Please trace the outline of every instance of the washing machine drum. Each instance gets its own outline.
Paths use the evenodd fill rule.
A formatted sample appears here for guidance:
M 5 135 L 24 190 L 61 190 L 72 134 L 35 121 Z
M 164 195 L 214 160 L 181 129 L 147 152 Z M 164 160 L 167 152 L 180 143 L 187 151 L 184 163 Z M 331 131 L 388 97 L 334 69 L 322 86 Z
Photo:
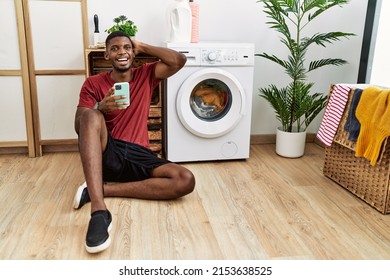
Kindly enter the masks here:
M 195 72 L 186 79 L 181 86 L 177 95 L 176 108 L 180 121 L 186 129 L 195 135 L 206 138 L 215 138 L 224 135 L 236 127 L 242 117 L 245 113 L 245 94 L 243 89 L 237 78 L 227 71 L 210 67 Z

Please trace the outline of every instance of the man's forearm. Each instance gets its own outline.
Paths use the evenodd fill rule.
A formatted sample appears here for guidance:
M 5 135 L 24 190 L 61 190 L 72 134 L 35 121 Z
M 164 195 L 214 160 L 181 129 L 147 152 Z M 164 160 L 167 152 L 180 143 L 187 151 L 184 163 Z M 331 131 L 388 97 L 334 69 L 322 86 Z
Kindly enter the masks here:
M 161 61 L 156 68 L 156 77 L 163 79 L 168 77 L 175 73 L 183 67 L 186 61 L 186 56 L 183 54 L 171 49 L 163 47 L 152 46 L 142 42 L 137 42 L 135 52 L 136 55 L 141 53 L 149 55 L 157 58 Z
M 168 48 L 153 46 L 142 42 L 138 42 L 139 44 L 137 50 L 137 54 L 140 53 L 146 54 L 155 57 L 159 59 L 164 63 L 170 66 L 174 66 L 182 64 L 184 59 L 184 64 L 185 62 L 185 56 L 182 54 Z

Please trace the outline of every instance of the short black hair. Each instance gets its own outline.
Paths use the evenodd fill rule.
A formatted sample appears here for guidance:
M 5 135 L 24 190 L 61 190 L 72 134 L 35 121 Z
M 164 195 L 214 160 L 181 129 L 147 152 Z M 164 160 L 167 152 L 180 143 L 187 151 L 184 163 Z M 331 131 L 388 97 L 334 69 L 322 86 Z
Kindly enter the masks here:
M 131 39 L 128 34 L 124 32 L 119 30 L 120 31 L 115 31 L 109 34 L 106 39 L 105 44 L 107 47 L 111 39 L 118 37 L 125 37 L 129 38 L 130 42 L 131 40 Z

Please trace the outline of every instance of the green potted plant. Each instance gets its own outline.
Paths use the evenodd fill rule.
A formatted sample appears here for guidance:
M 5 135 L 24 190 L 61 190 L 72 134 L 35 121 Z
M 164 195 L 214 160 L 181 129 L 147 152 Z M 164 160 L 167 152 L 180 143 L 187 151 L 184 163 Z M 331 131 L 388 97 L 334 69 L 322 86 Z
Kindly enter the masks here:
M 306 129 L 326 105 L 327 95 L 320 93 L 310 93 L 314 83 L 307 81 L 307 74 L 312 71 L 324 66 L 329 65 L 339 66 L 347 63 L 345 60 L 337 58 L 324 58 L 308 62 L 306 58 L 307 51 L 311 46 L 316 45 L 324 47 L 328 44 L 346 37 L 353 36 L 353 33 L 335 32 L 321 33 L 317 33 L 310 35 L 304 35 L 304 29 L 316 18 L 324 12 L 335 6 L 341 6 L 349 2 L 346 0 L 259 0 L 263 5 L 265 13 L 270 20 L 266 23 L 280 34 L 280 43 L 288 49 L 288 55 L 286 59 L 281 58 L 276 55 L 263 52 L 254 55 L 267 59 L 283 67 L 290 80 L 287 86 L 282 87 L 272 84 L 267 87 L 263 87 L 259 89 L 259 95 L 263 98 L 271 105 L 275 112 L 277 118 L 281 124 L 277 131 L 276 147 L 276 151 L 279 155 L 289 157 L 299 157 L 304 154 L 304 150 L 306 138 Z M 288 140 L 288 146 L 286 149 L 280 141 L 280 136 L 287 133 L 294 138 L 299 138 L 297 132 L 301 134 L 297 152 L 291 151 L 292 147 L 292 141 Z
M 134 22 L 130 20 L 125 16 L 124 15 L 120 15 L 120 16 L 113 19 L 113 20 L 115 24 L 111 27 L 105 30 L 105 32 L 109 33 L 109 34 L 115 31 L 122 31 L 129 35 L 130 37 L 134 37 L 138 31 L 138 27 L 134 24 Z

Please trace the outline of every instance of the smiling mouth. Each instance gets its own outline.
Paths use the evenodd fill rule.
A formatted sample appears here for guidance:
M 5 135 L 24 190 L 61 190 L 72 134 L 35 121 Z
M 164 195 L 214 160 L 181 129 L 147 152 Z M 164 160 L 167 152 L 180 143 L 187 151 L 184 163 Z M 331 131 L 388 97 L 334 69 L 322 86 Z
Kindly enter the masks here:
M 127 58 L 118 58 L 117 61 L 121 63 L 127 63 L 129 59 Z

